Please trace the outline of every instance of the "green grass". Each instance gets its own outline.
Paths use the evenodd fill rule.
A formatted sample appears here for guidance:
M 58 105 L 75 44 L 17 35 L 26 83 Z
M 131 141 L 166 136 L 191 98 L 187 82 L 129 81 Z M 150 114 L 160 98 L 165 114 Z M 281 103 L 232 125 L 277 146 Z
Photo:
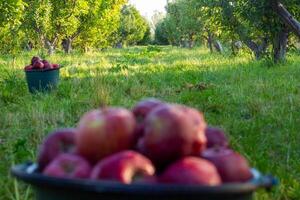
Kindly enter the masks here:
M 195 107 L 204 112 L 209 124 L 220 126 L 226 130 L 234 148 L 245 155 L 253 166 L 266 173 L 270 173 L 280 178 L 280 186 L 270 193 L 260 191 L 257 195 L 257 200 L 295 200 L 300 199 L 300 150 L 299 146 L 300 138 L 300 56 L 295 54 L 289 55 L 288 62 L 279 66 L 270 67 L 267 61 L 256 62 L 247 56 L 231 57 L 213 54 L 202 48 L 189 50 L 166 47 L 158 49 L 152 48 L 133 48 L 121 50 L 107 50 L 102 52 L 83 54 L 75 53 L 67 56 L 59 53 L 48 58 L 53 62 L 62 63 L 66 66 L 61 71 L 61 82 L 57 91 L 47 94 L 32 95 L 28 92 L 22 68 L 30 59 L 33 53 L 24 53 L 15 58 L 0 56 L 0 192 L 0 199 L 32 199 L 32 191 L 25 185 L 10 178 L 9 169 L 13 164 L 35 159 L 38 146 L 46 134 L 57 128 L 64 127 L 74 127 L 82 114 L 91 109 L 104 105 L 132 107 L 136 102 L 145 97 L 156 97 L 166 101 L 184 104 Z

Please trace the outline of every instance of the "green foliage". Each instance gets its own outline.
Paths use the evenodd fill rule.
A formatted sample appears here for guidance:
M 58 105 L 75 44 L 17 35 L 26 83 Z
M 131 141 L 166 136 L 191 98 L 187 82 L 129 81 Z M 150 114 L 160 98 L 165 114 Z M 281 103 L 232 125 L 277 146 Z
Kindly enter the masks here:
M 75 42 L 78 47 L 85 48 L 90 48 L 94 47 L 99 48 L 103 48 L 115 45 L 117 41 L 116 40 L 116 35 L 119 29 L 120 23 L 120 11 L 122 7 L 128 0 L 89 0 L 89 9 L 88 14 L 81 17 L 80 20 L 81 21 L 80 26 L 77 31 L 71 38 L 76 38 Z
M 266 0 L 257 1 L 247 0 L 235 0 L 231 1 L 217 0 L 205 0 L 200 6 L 204 5 L 208 8 L 215 8 L 213 9 L 207 9 L 211 20 L 211 24 L 221 30 L 227 40 L 231 40 L 234 41 L 239 40 L 243 42 L 253 51 L 254 49 L 252 44 L 259 46 L 263 43 L 267 43 L 268 49 L 263 52 L 269 58 L 271 53 L 270 47 L 274 48 L 275 44 L 278 39 L 278 34 L 286 29 L 285 25 L 282 22 L 277 14 L 272 7 L 272 1 Z M 300 5 L 299 1 L 293 0 L 284 0 L 280 1 L 296 18 L 300 19 Z
M 108 46 L 113 46 L 117 41 L 116 35 L 119 29 L 120 23 L 120 10 L 127 0 L 67 0 L 63 1 L 59 0 L 14 0 L 10 1 L 0 1 L 0 40 L 2 45 L 0 50 L 5 51 L 12 48 L 18 49 L 29 44 L 36 48 L 45 47 L 50 53 L 61 44 L 63 40 L 67 39 L 76 46 L 83 49 L 88 48 L 104 48 Z
M 147 45 L 151 43 L 152 41 L 151 29 L 149 23 L 147 26 L 146 32 L 145 30 L 144 36 L 142 40 L 138 42 L 138 45 Z
M 165 44 L 167 39 L 169 43 L 186 47 L 193 47 L 196 40 L 200 38 L 203 33 L 203 22 L 201 17 L 201 13 L 197 7 L 195 7 L 194 2 L 189 0 L 177 0 L 168 3 L 167 10 L 167 16 L 161 22 L 157 24 L 156 31 L 156 40 L 161 44 Z
M 156 26 L 156 41 L 162 44 L 166 44 L 166 38 L 170 44 L 181 46 L 187 46 L 192 47 L 195 41 L 204 39 L 209 43 L 212 50 L 212 44 L 221 39 L 226 44 L 234 49 L 234 43 L 240 41 L 253 52 L 255 58 L 259 59 L 263 57 L 276 59 L 276 52 L 281 51 L 284 58 L 285 54 L 284 47 L 277 46 L 282 44 L 283 38 L 281 37 L 282 33 L 288 33 L 289 31 L 286 26 L 281 20 L 273 6 L 273 2 L 277 1 L 264 0 L 260 1 L 246 0 L 233 0 L 229 1 L 223 0 L 174 0 L 168 2 L 167 11 L 167 16 Z M 300 3 L 296 0 L 282 0 L 281 2 L 296 19 L 300 19 Z
M 24 35 L 20 29 L 21 23 L 22 23 L 24 8 L 25 10 L 26 3 L 21 0 L 10 0 L 8 1 L 1 1 L 0 4 L 0 43 L 1 41 L 0 48 L 0 52 L 5 53 L 12 53 L 14 54 L 21 50 L 22 38 L 23 40 Z
M 157 23 L 155 30 L 155 43 L 157 44 L 164 45 L 168 45 L 169 43 L 166 24 L 166 19 L 164 19 Z
M 146 19 L 141 16 L 137 9 L 133 6 L 129 5 L 125 5 L 122 9 L 121 14 L 121 23 L 119 31 L 120 35 L 120 44 L 121 42 L 124 46 L 133 45 L 134 45 L 140 42 L 146 38 L 149 37 L 150 28 L 148 23 Z
M 25 14 L 24 27 L 27 33 L 33 37 L 37 37 L 40 41 L 40 45 L 43 45 L 47 48 L 54 48 L 60 43 L 63 38 L 69 37 L 76 33 L 80 25 L 80 17 L 87 14 L 89 10 L 89 6 L 87 0 L 79 0 L 75 1 L 71 0 L 64 1 L 56 0 L 24 0 L 27 4 L 26 10 Z
M 10 0 L 8 1 L 1 1 L 0 6 L 0 14 L 1 12 L 0 19 L 0 27 L 7 26 L 14 28 L 20 25 L 23 16 L 22 14 L 24 10 L 25 3 L 21 0 Z

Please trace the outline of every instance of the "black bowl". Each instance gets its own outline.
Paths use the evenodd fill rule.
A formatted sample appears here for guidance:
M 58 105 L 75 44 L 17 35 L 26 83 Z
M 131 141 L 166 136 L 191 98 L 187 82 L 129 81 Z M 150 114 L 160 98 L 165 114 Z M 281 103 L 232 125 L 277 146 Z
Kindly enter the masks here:
M 75 180 L 62 179 L 45 176 L 37 172 L 37 164 L 26 163 L 20 165 L 14 166 L 11 171 L 13 176 L 33 186 L 36 192 L 36 199 L 39 200 L 168 200 L 166 199 L 175 200 L 251 200 L 255 191 L 261 188 L 270 189 L 278 183 L 275 178 L 271 176 L 264 176 L 255 169 L 252 170 L 254 177 L 251 181 L 244 183 L 224 184 L 220 186 L 193 186 L 181 185 L 151 184 L 137 184 L 127 185 L 115 182 L 107 181 Z

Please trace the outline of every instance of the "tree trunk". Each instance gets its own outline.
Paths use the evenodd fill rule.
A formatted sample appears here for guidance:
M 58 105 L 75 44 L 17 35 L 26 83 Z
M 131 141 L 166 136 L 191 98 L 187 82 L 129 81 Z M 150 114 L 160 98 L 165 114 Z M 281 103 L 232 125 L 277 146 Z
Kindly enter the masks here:
M 272 3 L 272 7 L 276 14 L 281 18 L 282 22 L 286 25 L 300 38 L 300 22 L 294 18 L 284 6 L 277 0 L 273 0 Z
M 45 47 L 47 48 L 48 52 L 49 56 L 50 55 L 54 54 L 55 48 L 55 47 L 50 41 L 46 39 L 45 42 Z
M 186 43 L 188 43 L 186 39 L 185 38 L 181 38 L 179 44 L 180 47 L 183 48 L 187 48 L 188 46 L 188 44 Z
M 251 40 L 248 40 L 244 41 L 248 48 L 254 53 L 256 60 L 258 60 L 262 58 L 264 53 L 266 52 L 266 49 L 268 45 L 268 42 L 266 38 L 263 38 L 261 44 L 257 44 L 257 43 Z
M 233 56 L 236 56 L 237 54 L 235 43 L 235 42 L 233 39 L 231 42 L 231 51 Z
M 222 53 L 223 53 L 223 47 L 220 41 L 218 40 L 217 39 L 214 43 L 214 46 L 217 51 L 217 52 Z
M 288 36 L 289 33 L 287 29 L 284 27 L 278 32 L 274 39 L 273 48 L 274 58 L 274 62 L 277 63 L 284 61 L 285 61 L 287 48 Z
M 189 48 L 192 49 L 194 47 L 195 43 L 196 42 L 192 39 L 190 39 L 189 44 Z
M 64 40 L 63 38 L 62 45 L 62 46 L 66 54 L 67 52 L 67 54 L 71 53 L 72 47 L 72 39 L 70 38 L 65 38 Z
M 25 47 L 25 48 L 27 51 L 31 51 L 32 50 L 32 46 L 30 42 L 28 42 Z
M 122 42 L 119 42 L 116 44 L 116 48 L 121 49 L 123 48 L 123 46 Z
M 208 36 L 207 40 L 208 46 L 210 50 L 211 53 L 213 53 L 213 37 L 210 31 L 208 31 Z
M 231 44 L 232 55 L 234 55 L 234 56 L 238 54 L 236 53 L 238 53 L 241 48 L 242 50 L 243 45 L 241 41 L 237 41 L 233 40 L 232 39 Z
M 87 53 L 89 48 L 86 46 L 84 48 L 84 52 Z
M 189 35 L 188 44 L 188 48 L 192 49 L 194 47 L 195 43 L 195 34 L 194 33 L 190 33 Z

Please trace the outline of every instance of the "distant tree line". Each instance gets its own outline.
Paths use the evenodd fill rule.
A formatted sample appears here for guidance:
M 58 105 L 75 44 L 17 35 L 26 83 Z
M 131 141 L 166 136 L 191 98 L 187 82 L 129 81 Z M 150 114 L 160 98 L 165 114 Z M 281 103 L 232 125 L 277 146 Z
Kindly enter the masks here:
M 36 49 L 45 48 L 50 55 L 57 49 L 63 49 L 67 54 L 74 48 L 86 51 L 92 48 L 102 48 L 140 44 L 149 42 L 150 34 L 150 27 L 148 23 L 133 6 L 128 5 L 126 0 L 32 0 L 9 0 L 0 2 L 0 53 L 13 53 L 27 49 L 38 48 Z
M 300 0 L 260 0 L 258 1 L 248 0 L 174 0 L 168 2 L 166 17 L 157 24 L 155 32 L 155 39 L 157 44 L 168 44 L 191 48 L 198 42 L 205 42 L 211 51 L 223 51 L 223 44 L 228 44 L 233 54 L 236 54 L 239 49 L 244 46 L 251 51 L 256 59 L 264 57 L 271 57 L 276 63 L 285 60 L 287 49 L 292 47 L 300 36 L 300 23 L 296 20 L 300 18 Z

